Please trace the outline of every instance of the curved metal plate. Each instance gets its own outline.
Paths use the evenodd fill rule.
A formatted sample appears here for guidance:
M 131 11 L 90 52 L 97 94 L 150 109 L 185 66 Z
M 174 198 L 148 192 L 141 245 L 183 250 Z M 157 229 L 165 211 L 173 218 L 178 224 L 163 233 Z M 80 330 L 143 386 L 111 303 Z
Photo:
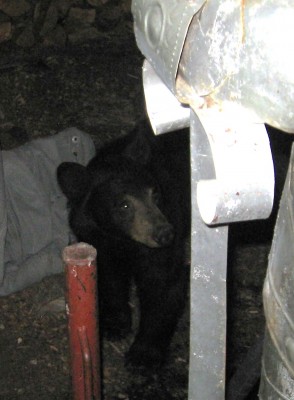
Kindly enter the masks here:
M 174 91 L 175 83 L 175 78 L 177 73 L 179 61 L 186 35 L 189 25 L 193 16 L 201 7 L 205 1 L 203 0 L 188 0 L 184 1 L 174 0 L 133 0 L 132 5 L 132 11 L 134 19 L 134 29 L 138 47 L 154 68 L 161 78 L 172 91 Z
M 169 89 L 162 81 L 148 61 L 145 59 L 143 66 L 143 81 L 146 104 L 147 111 L 151 125 L 155 134 L 159 134 L 176 130 L 188 127 L 190 124 L 190 106 L 185 106 L 179 102 Z
M 197 193 L 198 204 L 202 218 L 208 224 L 220 224 L 257 219 L 267 218 L 271 214 L 274 194 L 274 169 L 268 136 L 264 124 L 256 123 L 246 109 L 236 106 L 224 111 L 214 108 L 199 111 L 197 114 L 205 130 L 210 145 L 215 171 L 215 178 L 206 180 L 204 176 L 198 184 Z

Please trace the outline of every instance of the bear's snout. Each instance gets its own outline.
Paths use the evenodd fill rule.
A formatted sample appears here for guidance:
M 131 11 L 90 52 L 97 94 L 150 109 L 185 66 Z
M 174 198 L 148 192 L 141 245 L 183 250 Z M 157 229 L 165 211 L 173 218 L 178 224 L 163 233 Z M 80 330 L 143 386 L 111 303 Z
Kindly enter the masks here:
M 172 225 L 168 223 L 166 223 L 166 224 L 158 226 L 153 234 L 153 238 L 156 243 L 161 247 L 165 247 L 170 245 L 172 242 L 174 238 L 174 229 Z

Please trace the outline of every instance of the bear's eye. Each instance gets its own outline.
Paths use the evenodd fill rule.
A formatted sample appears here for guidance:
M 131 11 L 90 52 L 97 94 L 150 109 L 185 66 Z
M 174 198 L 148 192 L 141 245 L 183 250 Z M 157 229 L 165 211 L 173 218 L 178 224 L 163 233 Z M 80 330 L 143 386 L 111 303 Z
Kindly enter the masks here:
M 121 202 L 119 205 L 119 209 L 124 210 L 126 210 L 130 208 L 130 206 L 129 202 L 125 201 Z

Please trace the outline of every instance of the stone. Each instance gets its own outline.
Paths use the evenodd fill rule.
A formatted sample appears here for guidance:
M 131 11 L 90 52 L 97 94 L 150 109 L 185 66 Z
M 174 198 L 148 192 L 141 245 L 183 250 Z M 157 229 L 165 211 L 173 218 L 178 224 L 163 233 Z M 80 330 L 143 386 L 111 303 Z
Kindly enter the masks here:
M 53 5 L 55 4 L 51 4 L 48 9 L 44 20 L 43 25 L 40 31 L 40 36 L 44 36 L 49 32 L 53 30 L 56 26 L 58 21 L 59 15 L 57 8 Z
M 87 3 L 92 6 L 95 7 L 100 7 L 103 3 L 103 1 L 101 0 L 87 0 Z
M 6 14 L 11 17 L 18 17 L 24 14 L 29 11 L 31 7 L 28 1 L 24 0 L 0 0 L 0 10 L 4 12 Z
M 65 31 L 62 26 L 58 25 L 54 29 L 45 36 L 43 41 L 43 45 L 47 47 L 55 46 L 60 47 L 65 46 L 67 38 Z
M 7 21 L 9 22 L 0 22 L 0 43 L 1 43 L 10 39 L 11 39 L 12 35 L 12 27 L 11 22 Z
M 75 44 L 84 42 L 85 41 L 96 39 L 101 36 L 100 35 L 100 34 L 96 28 L 92 27 L 88 27 L 71 33 L 68 35 L 68 39 L 71 44 Z
M 54 0 L 52 4 L 55 6 L 59 13 L 60 17 L 65 17 L 67 14 L 69 10 L 73 4 L 73 0 Z
M 35 7 L 34 9 L 33 18 L 34 22 L 38 21 L 41 17 L 41 4 L 42 3 L 38 2 Z
M 21 47 L 25 47 L 27 48 L 32 47 L 35 43 L 35 38 L 32 24 L 28 24 L 25 28 L 20 34 L 16 40 L 16 44 Z
M 102 30 L 107 31 L 112 29 L 120 22 L 121 18 L 121 8 L 117 6 L 118 7 L 104 7 L 101 12 L 98 16 L 96 24 Z
M 84 25 L 90 25 L 94 23 L 95 22 L 96 14 L 96 10 L 94 9 L 84 9 L 76 7 L 75 8 L 71 8 L 69 11 L 68 19 L 71 20 L 76 21 Z
M 52 300 L 47 303 L 43 304 L 39 310 L 38 311 L 38 315 L 40 315 L 42 316 L 46 314 L 54 314 L 62 312 L 65 312 L 66 308 L 66 304 L 64 296 L 57 298 Z M 52 348 L 55 352 L 55 348 L 53 347 Z
M 127 0 L 123 1 L 123 2 L 121 6 L 122 7 L 122 11 L 126 13 L 130 13 L 131 11 L 131 6 L 132 0 Z
M 73 0 L 73 5 L 80 6 L 84 6 L 84 0 Z
M 0 11 L 0 22 L 8 22 L 10 21 L 10 17 L 4 13 L 5 12 Z

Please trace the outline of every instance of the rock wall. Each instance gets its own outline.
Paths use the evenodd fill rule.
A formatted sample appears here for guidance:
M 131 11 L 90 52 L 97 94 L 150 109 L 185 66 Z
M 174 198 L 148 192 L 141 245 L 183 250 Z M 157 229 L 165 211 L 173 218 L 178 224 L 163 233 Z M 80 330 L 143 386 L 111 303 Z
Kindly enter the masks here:
M 68 43 L 74 44 L 99 37 L 101 33 L 114 28 L 122 18 L 129 17 L 131 22 L 131 0 L 0 0 L 0 44 L 9 41 L 16 44 L 17 46 L 29 48 L 35 45 L 52 46 L 64 46 Z

